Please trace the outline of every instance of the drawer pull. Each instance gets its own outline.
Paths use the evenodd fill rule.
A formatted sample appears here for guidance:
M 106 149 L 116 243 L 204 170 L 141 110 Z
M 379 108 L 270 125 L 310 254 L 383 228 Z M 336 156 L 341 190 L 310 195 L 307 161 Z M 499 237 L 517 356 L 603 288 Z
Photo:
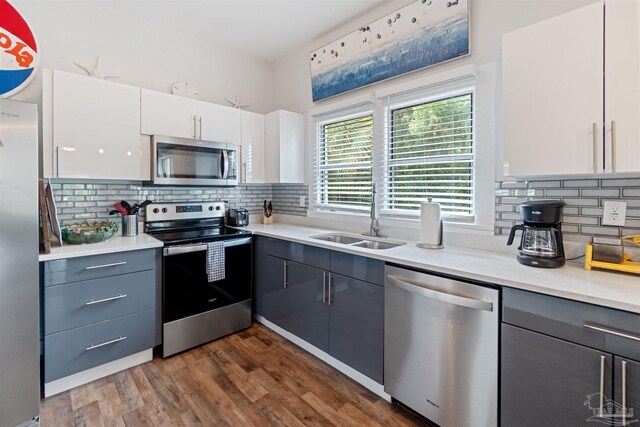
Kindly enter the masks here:
M 119 262 L 113 263 L 100 265 L 90 266 L 86 267 L 85 270 L 91 270 L 95 269 L 113 267 L 127 264 L 126 260 L 121 262 Z
M 640 336 L 607 328 L 599 325 L 585 323 L 584 328 L 591 330 L 605 333 L 640 342 Z
M 101 299 L 97 300 L 91 300 L 85 303 L 86 306 L 102 303 L 116 300 L 121 299 L 127 297 L 127 294 L 122 294 L 115 296 Z
M 118 338 L 98 344 L 92 345 L 86 348 L 86 352 L 87 351 L 99 348 L 105 346 L 113 344 L 127 339 L 127 337 L 126 336 L 122 336 Z

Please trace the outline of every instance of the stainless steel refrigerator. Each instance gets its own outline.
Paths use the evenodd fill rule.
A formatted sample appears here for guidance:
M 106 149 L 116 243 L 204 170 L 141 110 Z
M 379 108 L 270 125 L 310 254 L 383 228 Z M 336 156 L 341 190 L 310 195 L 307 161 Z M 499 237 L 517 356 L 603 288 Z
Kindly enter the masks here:
M 0 427 L 31 424 L 39 416 L 39 326 L 38 203 L 37 181 L 38 177 L 38 118 L 36 105 L 15 101 L 0 99 Z

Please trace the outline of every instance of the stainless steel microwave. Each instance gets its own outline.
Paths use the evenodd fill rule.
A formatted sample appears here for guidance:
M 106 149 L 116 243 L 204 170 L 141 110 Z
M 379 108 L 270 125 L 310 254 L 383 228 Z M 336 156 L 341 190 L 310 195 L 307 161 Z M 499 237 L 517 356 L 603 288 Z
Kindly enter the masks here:
M 151 139 L 152 143 L 151 152 L 151 183 L 160 185 L 229 186 L 238 184 L 240 147 L 239 145 L 157 135 L 153 135 Z

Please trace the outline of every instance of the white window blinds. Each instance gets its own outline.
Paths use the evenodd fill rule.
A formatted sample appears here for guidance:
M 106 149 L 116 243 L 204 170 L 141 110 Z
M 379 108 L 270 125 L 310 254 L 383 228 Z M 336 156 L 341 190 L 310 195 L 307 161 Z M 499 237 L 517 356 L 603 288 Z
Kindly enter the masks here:
M 318 140 L 316 162 L 316 184 L 315 193 L 316 207 L 322 209 L 359 211 L 368 209 L 371 202 L 372 174 L 373 115 L 368 114 L 346 119 L 338 119 L 318 123 Z
M 391 215 L 405 214 L 410 215 L 419 215 L 420 203 L 431 198 L 440 204 L 444 215 L 473 217 L 474 135 L 473 93 L 462 94 L 424 103 L 388 109 L 387 139 L 384 155 L 384 185 L 382 205 L 383 213 Z

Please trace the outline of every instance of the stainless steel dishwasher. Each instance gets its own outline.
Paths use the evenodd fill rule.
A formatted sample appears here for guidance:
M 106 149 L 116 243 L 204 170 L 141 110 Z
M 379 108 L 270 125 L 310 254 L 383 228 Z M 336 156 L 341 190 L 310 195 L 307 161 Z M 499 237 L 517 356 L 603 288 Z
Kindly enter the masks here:
M 463 426 L 496 426 L 498 421 L 498 374 L 499 290 L 387 265 L 385 271 L 385 345 L 384 390 L 394 398 L 442 427 Z

